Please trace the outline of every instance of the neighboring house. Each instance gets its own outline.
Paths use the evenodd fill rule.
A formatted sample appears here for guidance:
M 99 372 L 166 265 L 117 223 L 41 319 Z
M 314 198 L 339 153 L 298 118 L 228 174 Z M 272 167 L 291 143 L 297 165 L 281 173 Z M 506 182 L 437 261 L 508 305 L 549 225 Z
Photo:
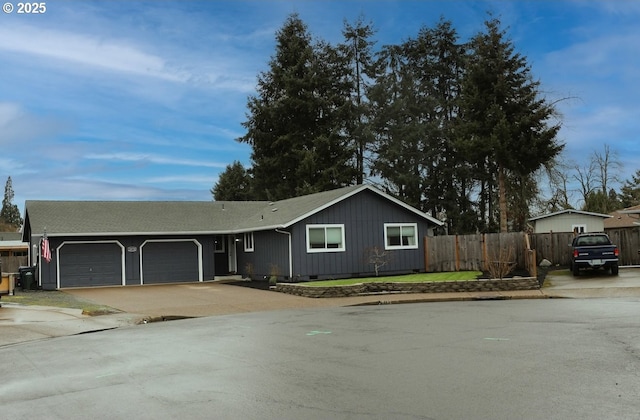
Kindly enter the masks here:
M 0 267 L 3 272 L 17 272 L 20 265 L 26 265 L 29 245 L 28 243 L 22 241 L 22 234 L 19 232 L 0 232 Z
M 622 209 L 621 210 L 610 213 L 612 217 L 604 221 L 604 225 L 605 229 L 628 228 L 636 228 L 640 227 L 640 205 Z
M 594 232 L 604 232 L 604 220 L 613 217 L 609 215 L 570 209 L 560 211 L 531 218 L 528 220 L 534 223 L 534 233 L 565 232 L 575 232 L 579 233 Z
M 350 277 L 373 274 L 374 268 L 364 256 L 371 247 L 393 251 L 391 258 L 380 271 L 385 274 L 424 271 L 424 238 L 444 223 L 368 185 L 360 185 L 274 202 L 219 202 L 26 201 L 23 240 L 28 241 L 37 252 L 30 252 L 31 265 L 38 265 L 39 284 L 46 290 L 70 287 L 121 285 L 204 281 L 234 272 L 260 279 L 276 275 L 280 281 L 298 281 Z M 49 263 L 40 256 L 41 243 L 45 231 L 52 256 Z

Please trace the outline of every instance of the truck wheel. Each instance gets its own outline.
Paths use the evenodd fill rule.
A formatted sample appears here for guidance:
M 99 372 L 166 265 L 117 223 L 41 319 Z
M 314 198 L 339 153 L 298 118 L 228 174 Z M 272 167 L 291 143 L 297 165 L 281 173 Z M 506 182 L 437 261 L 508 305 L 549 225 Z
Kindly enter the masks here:
M 579 267 L 578 266 L 574 264 L 572 268 L 573 275 L 577 277 L 578 276 L 580 275 Z
M 619 273 L 619 269 L 618 264 L 615 264 L 611 266 L 611 274 L 614 275 L 618 275 Z

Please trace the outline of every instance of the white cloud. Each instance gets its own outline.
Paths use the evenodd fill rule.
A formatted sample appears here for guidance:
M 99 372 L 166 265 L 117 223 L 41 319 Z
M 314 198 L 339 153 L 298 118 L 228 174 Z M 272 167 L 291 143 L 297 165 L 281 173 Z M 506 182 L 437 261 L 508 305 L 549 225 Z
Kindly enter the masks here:
M 85 159 L 116 161 L 135 162 L 157 164 L 200 167 L 221 168 L 226 168 L 226 163 L 221 163 L 208 161 L 180 158 L 160 156 L 146 153 L 96 153 L 85 155 Z
M 189 77 L 169 68 L 165 60 L 158 56 L 146 53 L 123 41 L 109 40 L 62 31 L 41 29 L 36 27 L 23 25 L 0 26 L 0 49 L 23 54 L 29 54 L 67 61 L 114 71 L 154 77 L 177 82 L 184 82 Z
M 161 188 L 145 185 L 121 183 L 116 181 L 85 178 L 80 177 L 63 179 L 32 178 L 23 176 L 13 178 L 16 203 L 21 207 L 25 200 L 33 199 L 78 200 L 211 200 L 211 195 L 208 189 L 170 188 Z
M 174 175 L 172 176 L 165 176 L 151 177 L 144 179 L 143 183 L 152 184 L 163 184 L 176 183 L 199 184 L 212 185 L 217 181 L 217 176 L 191 175 Z
M 9 150 L 16 149 L 20 147 L 24 150 L 24 143 L 32 141 L 35 139 L 46 139 L 56 134 L 61 132 L 66 128 L 66 124 L 62 122 L 32 114 L 28 112 L 22 107 L 14 103 L 0 102 L 0 145 Z

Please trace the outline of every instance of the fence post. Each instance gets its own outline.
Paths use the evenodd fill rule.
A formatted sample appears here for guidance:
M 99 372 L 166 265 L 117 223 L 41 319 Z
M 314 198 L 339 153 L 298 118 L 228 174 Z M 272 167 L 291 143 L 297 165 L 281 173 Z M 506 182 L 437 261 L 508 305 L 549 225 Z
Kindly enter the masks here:
M 428 251 L 428 237 L 426 236 L 423 237 L 424 251 L 425 271 L 425 272 L 429 272 L 429 268 Z
M 482 235 L 482 246 L 483 266 L 483 271 L 487 271 L 488 269 L 488 259 L 487 238 L 487 234 L 485 233 L 483 234 Z
M 455 269 L 456 271 L 460 271 L 460 261 L 459 242 L 459 237 L 456 233 L 455 238 L 455 246 Z
M 534 249 L 532 250 L 531 251 L 531 265 L 530 276 L 535 277 L 537 277 L 537 263 L 536 250 Z

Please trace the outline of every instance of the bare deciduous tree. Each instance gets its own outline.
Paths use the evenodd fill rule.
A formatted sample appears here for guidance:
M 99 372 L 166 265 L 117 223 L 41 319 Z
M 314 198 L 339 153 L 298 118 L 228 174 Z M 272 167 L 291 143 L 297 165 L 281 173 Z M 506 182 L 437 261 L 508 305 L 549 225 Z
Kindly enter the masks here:
M 368 264 L 373 264 L 375 272 L 376 278 L 379 274 L 379 269 L 384 266 L 388 264 L 392 259 L 393 255 L 393 251 L 383 249 L 377 246 L 376 246 L 365 249 L 365 259 Z
M 491 278 L 502 279 L 511 273 L 516 266 L 516 262 L 514 260 L 514 250 L 512 246 L 502 247 L 496 253 L 495 249 L 491 254 L 487 266 L 488 271 Z
M 619 158 L 617 151 L 611 149 L 609 145 L 605 143 L 603 152 L 593 151 L 591 159 L 596 169 L 595 180 L 598 184 L 598 186 L 604 195 L 608 195 L 611 184 L 620 182 L 620 175 L 623 165 Z

